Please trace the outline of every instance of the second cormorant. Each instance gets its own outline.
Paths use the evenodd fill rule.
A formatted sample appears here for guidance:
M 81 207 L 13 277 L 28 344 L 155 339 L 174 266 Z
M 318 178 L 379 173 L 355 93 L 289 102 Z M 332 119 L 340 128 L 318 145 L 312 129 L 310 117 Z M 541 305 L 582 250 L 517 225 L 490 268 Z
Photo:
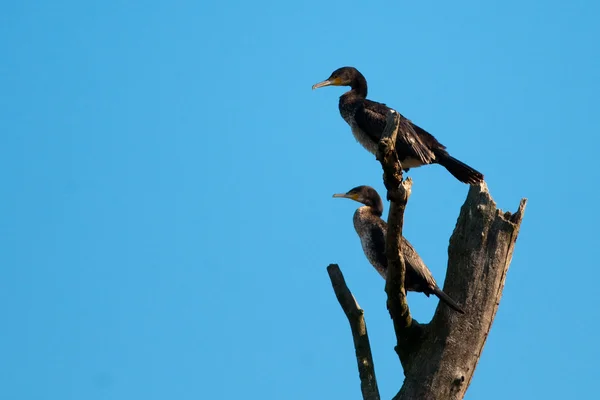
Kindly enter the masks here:
M 343 194 L 334 194 L 332 197 L 352 199 L 365 205 L 358 208 L 354 214 L 353 221 L 355 229 L 360 239 L 364 253 L 369 261 L 381 276 L 386 280 L 387 274 L 387 258 L 385 252 L 385 241 L 387 230 L 387 224 L 381 217 L 383 210 L 382 200 L 376 190 L 369 186 L 358 186 Z M 457 312 L 465 313 L 459 305 L 439 288 L 429 269 L 412 246 L 405 238 L 401 236 L 402 244 L 402 252 L 405 263 L 405 291 L 421 292 L 428 296 L 432 293 Z
M 386 123 L 386 114 L 391 109 L 384 104 L 372 101 L 367 99 L 367 82 L 363 75 L 354 67 L 343 67 L 334 71 L 327 80 L 313 85 L 313 89 L 329 86 L 350 86 L 350 90 L 341 96 L 339 102 L 339 110 L 341 115 L 351 128 L 354 135 L 358 142 L 370 152 L 375 154 Z M 400 114 L 400 129 L 397 136 L 396 151 L 404 171 L 424 165 L 437 163 L 445 167 L 455 178 L 464 183 L 471 184 L 477 184 L 485 179 L 482 174 L 464 163 L 453 157 L 446 151 L 446 147 L 437 141 L 435 137 Z

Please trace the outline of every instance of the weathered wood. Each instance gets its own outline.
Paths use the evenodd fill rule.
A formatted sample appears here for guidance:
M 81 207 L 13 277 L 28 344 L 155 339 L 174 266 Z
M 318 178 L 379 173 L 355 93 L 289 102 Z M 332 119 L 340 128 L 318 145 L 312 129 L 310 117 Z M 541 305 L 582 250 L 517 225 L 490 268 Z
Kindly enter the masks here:
M 387 198 L 390 202 L 387 224 L 386 245 L 386 254 L 388 265 L 385 289 L 387 296 L 387 307 L 392 319 L 397 343 L 395 348 L 401 363 L 404 368 L 410 360 L 412 352 L 417 349 L 422 330 L 420 325 L 412 318 L 408 304 L 404 285 L 406 268 L 402 251 L 402 244 L 401 239 L 405 208 L 412 189 L 412 179 L 403 180 L 402 167 L 395 150 L 395 145 L 400 126 L 400 118 L 398 113 L 392 110 L 386 117 L 386 125 L 378 146 L 377 157 L 383 168 L 383 178 L 387 191 Z
M 330 264 L 327 269 L 333 288 L 339 303 L 348 319 L 352 333 L 359 374 L 363 399 L 368 400 L 379 400 L 380 398 L 375 373 L 371 350 L 363 311 L 346 284 L 343 274 L 337 264 Z
M 486 183 L 470 187 L 466 201 L 462 207 L 456 226 L 450 241 L 447 274 L 443 290 L 465 307 L 466 315 L 460 315 L 445 307 L 438 306 L 431 322 L 425 327 L 426 333 L 417 354 L 405 371 L 405 381 L 395 400 L 420 399 L 425 400 L 443 399 L 454 400 L 462 399 L 470 383 L 492 325 L 498 307 L 526 204 L 526 199 L 522 199 L 517 212 L 513 214 L 499 210 L 489 193 Z

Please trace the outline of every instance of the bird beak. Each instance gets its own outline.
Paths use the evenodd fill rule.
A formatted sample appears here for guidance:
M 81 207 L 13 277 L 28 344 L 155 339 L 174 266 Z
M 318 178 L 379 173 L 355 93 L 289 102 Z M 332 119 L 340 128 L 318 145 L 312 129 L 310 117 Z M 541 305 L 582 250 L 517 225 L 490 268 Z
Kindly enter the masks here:
M 352 194 L 352 195 L 345 193 L 338 193 L 340 194 L 335 194 L 334 193 L 333 198 L 346 198 L 357 201 L 358 197 L 358 195 L 356 194 Z
M 341 80 L 340 78 L 336 78 L 332 80 L 329 79 L 318 83 L 312 86 L 313 91 L 315 89 L 317 89 L 322 87 L 331 86 L 340 86 L 341 84 Z

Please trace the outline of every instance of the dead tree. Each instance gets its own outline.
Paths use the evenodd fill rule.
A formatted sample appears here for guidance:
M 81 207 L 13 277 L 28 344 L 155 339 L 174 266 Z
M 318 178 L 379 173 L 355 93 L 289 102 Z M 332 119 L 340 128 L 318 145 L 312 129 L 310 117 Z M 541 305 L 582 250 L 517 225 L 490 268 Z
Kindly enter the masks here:
M 400 120 L 397 112 L 391 111 L 387 117 L 387 124 L 378 148 L 377 158 L 382 164 L 384 180 L 390 205 L 387 223 L 386 251 L 388 266 L 386 285 L 387 307 L 392 319 L 397 341 L 395 348 L 404 371 L 405 381 L 394 400 L 458 400 L 463 398 L 471 380 L 493 322 L 498 307 L 526 204 L 526 199 L 522 199 L 516 213 L 503 212 L 497 208 L 484 183 L 471 186 L 450 240 L 448 266 L 443 290 L 465 308 L 466 314 L 461 315 L 439 304 L 431 322 L 422 325 L 411 317 L 404 287 L 405 266 L 400 247 L 404 212 L 411 190 L 412 180 L 402 180 L 402 169 L 395 152 L 395 146 Z M 338 265 L 332 264 L 327 268 L 335 294 L 350 323 L 355 348 L 363 398 L 367 400 L 379 400 L 379 394 L 363 311 L 348 288 Z

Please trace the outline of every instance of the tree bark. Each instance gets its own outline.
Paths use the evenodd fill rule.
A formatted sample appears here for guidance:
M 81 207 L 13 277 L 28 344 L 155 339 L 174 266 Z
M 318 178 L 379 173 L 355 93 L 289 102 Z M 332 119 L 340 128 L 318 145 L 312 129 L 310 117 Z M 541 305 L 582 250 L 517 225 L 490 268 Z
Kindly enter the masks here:
M 393 320 L 397 341 L 396 349 L 404 370 L 404 383 L 394 400 L 458 400 L 463 398 L 470 383 L 498 308 L 526 204 L 526 199 L 521 200 L 518 210 L 513 214 L 498 209 L 485 184 L 471 186 L 450 240 L 448 266 L 443 290 L 465 308 L 464 316 L 446 307 L 439 305 L 430 324 L 420 324 L 411 317 L 403 287 L 405 267 L 398 239 L 402 233 L 403 214 L 411 187 L 410 180 L 402 182 L 402 170 L 394 151 L 395 138 L 398 133 L 399 119 L 396 111 L 391 111 L 387 117 L 387 125 L 379 145 L 377 159 L 381 162 L 384 172 L 384 180 L 390 202 L 386 251 L 388 259 L 388 274 L 386 282 L 387 305 Z M 360 371 L 359 349 L 364 350 L 366 341 L 368 365 L 373 366 L 364 319 L 352 321 L 351 316 L 339 295 L 332 276 L 332 282 L 340 303 L 347 315 L 352 328 Z M 377 387 L 374 370 L 370 374 L 360 373 L 364 399 L 372 399 L 364 387 Z M 352 297 L 362 319 L 362 312 L 344 282 L 347 293 L 344 298 Z M 362 329 L 363 324 L 364 330 L 361 343 L 356 340 L 356 333 Z
M 405 369 L 405 381 L 395 400 L 420 399 L 425 400 L 443 399 L 454 400 L 462 399 L 470 383 L 498 308 L 526 204 L 526 199 L 522 199 L 517 212 L 513 214 L 499 210 L 490 195 L 486 184 L 471 187 L 460 213 L 454 232 L 450 239 L 448 269 L 443 290 L 465 308 L 465 315 L 455 313 L 447 307 L 438 306 L 431 322 L 424 327 L 424 338 L 412 361 Z
M 397 342 L 395 350 L 398 355 L 403 368 L 406 368 L 412 358 L 412 354 L 419 345 L 423 330 L 420 324 L 412 318 L 408 304 L 404 285 L 406 269 L 401 242 L 405 210 L 412 187 L 412 179 L 403 180 L 402 167 L 397 155 L 395 148 L 397 137 L 401 130 L 401 120 L 397 112 L 393 111 L 386 116 L 386 125 L 378 146 L 377 157 L 383 168 L 383 180 L 387 190 L 387 198 L 390 202 L 387 224 L 386 247 L 386 256 L 388 263 L 385 291 L 387 295 L 387 307 L 392 319 Z

